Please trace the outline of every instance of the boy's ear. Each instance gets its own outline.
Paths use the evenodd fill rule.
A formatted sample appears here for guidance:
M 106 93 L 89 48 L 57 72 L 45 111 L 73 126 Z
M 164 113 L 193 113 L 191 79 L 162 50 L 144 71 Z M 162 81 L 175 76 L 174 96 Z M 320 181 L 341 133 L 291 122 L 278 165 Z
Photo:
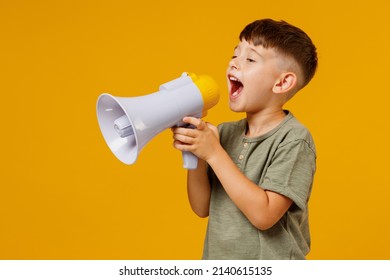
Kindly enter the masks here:
M 273 92 L 278 94 L 280 93 L 284 93 L 288 92 L 293 88 L 294 88 L 297 82 L 297 77 L 295 73 L 291 72 L 285 72 L 287 73 L 283 73 L 275 83 L 273 87 Z

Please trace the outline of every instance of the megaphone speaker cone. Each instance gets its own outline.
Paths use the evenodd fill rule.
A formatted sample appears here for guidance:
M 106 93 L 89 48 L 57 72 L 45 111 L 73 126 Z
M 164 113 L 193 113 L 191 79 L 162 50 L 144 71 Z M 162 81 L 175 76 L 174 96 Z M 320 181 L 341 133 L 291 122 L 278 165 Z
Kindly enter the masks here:
M 127 116 L 126 112 L 117 99 L 117 98 L 109 94 L 102 94 L 99 98 L 97 104 L 97 112 L 99 125 L 104 138 L 108 146 L 118 159 L 127 164 L 131 164 L 136 161 L 138 154 L 138 146 L 137 139 L 135 132 L 132 128 L 131 119 Z

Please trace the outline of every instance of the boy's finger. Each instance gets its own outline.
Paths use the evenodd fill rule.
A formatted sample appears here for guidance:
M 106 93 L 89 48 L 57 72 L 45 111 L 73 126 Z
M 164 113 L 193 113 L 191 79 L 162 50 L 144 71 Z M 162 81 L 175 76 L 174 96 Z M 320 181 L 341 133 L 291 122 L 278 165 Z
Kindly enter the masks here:
M 178 134 L 187 136 L 194 137 L 196 135 L 196 131 L 194 129 L 190 128 L 176 127 L 178 128 L 175 128 L 173 132 L 174 134 Z
M 201 130 L 205 128 L 206 128 L 206 124 L 202 119 L 193 117 L 185 117 L 184 119 L 183 117 L 183 122 L 185 122 L 194 126 L 198 129 Z
M 194 139 L 193 137 L 180 134 L 176 134 L 175 136 L 174 134 L 174 138 L 176 141 L 180 141 L 183 144 L 192 144 L 194 143 Z
M 189 151 L 190 147 L 190 146 L 186 144 L 179 141 L 174 141 L 173 145 L 174 147 L 175 148 L 181 151 Z
M 198 125 L 199 121 L 199 119 L 194 117 L 184 117 L 183 120 L 183 122 L 196 126 Z

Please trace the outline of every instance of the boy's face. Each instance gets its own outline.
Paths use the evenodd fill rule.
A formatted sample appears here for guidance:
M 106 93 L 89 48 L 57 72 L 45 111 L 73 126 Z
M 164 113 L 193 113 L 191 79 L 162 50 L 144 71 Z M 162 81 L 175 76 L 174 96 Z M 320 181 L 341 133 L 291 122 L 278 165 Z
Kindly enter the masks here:
M 282 72 L 283 61 L 274 49 L 270 48 L 266 49 L 261 46 L 255 46 L 243 39 L 234 50 L 234 54 L 229 64 L 227 71 L 227 75 L 229 94 L 229 102 L 231 110 L 237 112 L 256 113 L 268 107 L 273 105 L 275 94 L 273 94 L 273 88 Z

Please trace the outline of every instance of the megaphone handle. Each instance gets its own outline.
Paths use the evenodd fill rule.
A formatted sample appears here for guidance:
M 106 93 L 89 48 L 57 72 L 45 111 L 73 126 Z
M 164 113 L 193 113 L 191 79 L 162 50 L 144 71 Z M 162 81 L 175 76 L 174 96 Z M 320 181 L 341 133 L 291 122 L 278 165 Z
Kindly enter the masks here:
M 189 170 L 192 170 L 197 169 L 198 162 L 198 158 L 192 153 L 187 151 L 183 151 L 182 153 L 183 163 L 183 167 Z
M 192 153 L 188 151 L 183 151 L 182 154 L 183 164 L 183 168 L 190 170 L 194 170 L 197 169 L 198 162 L 198 158 Z M 193 129 L 196 127 L 193 125 L 188 125 L 179 124 L 179 126 L 183 126 L 187 128 L 191 128 Z

